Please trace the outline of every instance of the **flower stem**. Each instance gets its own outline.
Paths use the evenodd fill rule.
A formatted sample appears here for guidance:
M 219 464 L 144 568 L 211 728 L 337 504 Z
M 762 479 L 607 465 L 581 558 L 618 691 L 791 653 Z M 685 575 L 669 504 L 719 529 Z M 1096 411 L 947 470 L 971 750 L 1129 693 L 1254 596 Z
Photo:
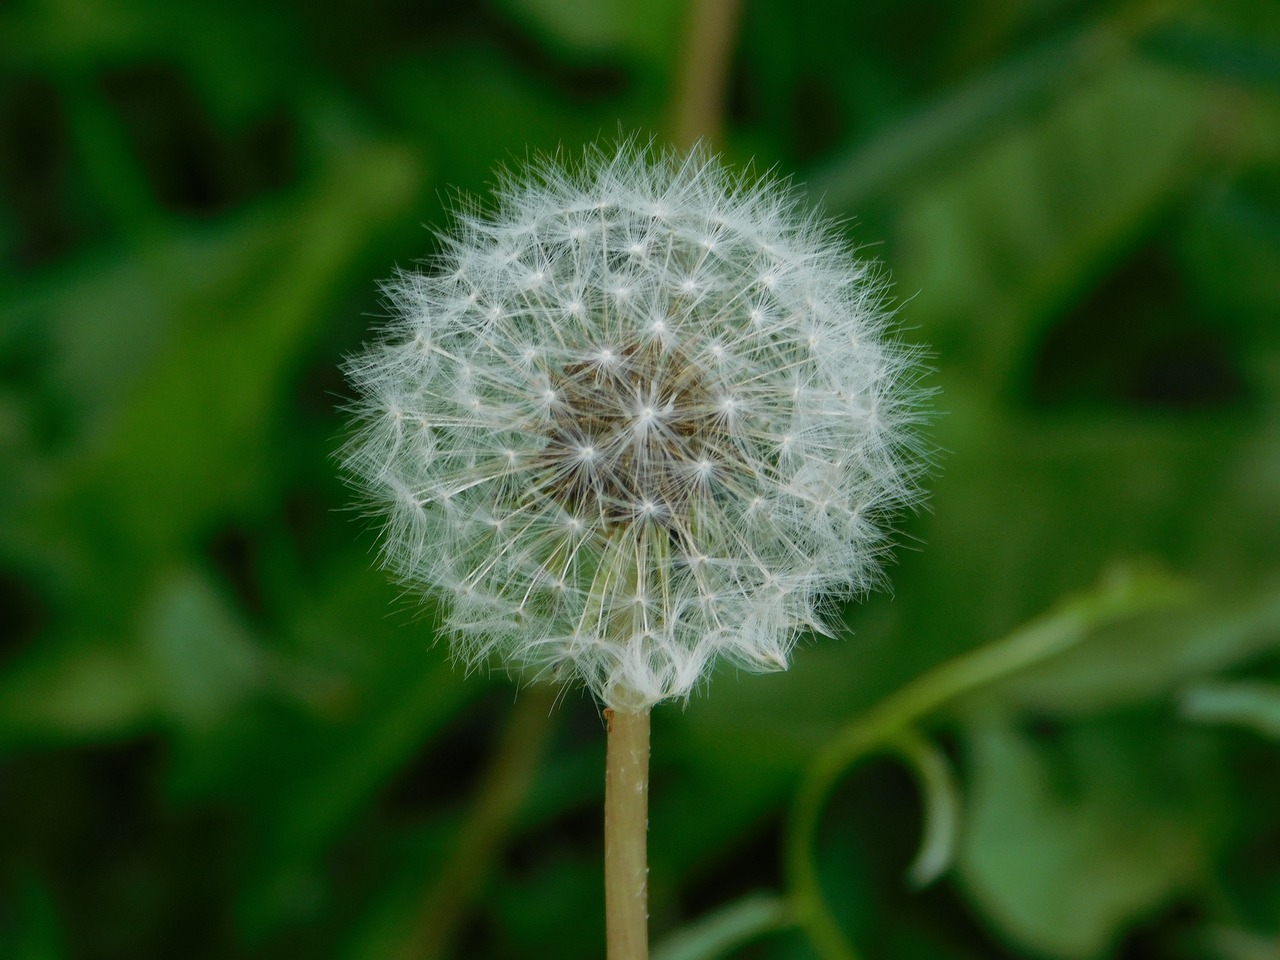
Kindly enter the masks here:
M 721 140 L 725 100 L 740 10 L 738 0 L 693 0 L 681 63 L 677 80 L 679 95 L 675 102 L 675 115 L 672 121 L 674 142 L 688 148 L 701 139 L 714 146 Z
M 605 798 L 605 883 L 607 960 L 648 960 L 647 918 L 647 859 L 646 848 L 650 731 L 650 714 L 648 708 L 638 712 L 606 709 L 604 715 L 608 727 Z

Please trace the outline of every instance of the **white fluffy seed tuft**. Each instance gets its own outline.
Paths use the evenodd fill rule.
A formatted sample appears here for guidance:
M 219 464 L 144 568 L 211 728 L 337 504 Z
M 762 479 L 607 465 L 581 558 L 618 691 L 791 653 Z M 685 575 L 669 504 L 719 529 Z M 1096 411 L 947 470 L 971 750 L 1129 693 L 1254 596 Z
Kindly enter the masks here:
M 494 662 L 585 684 L 606 705 L 636 708 L 688 694 L 718 658 L 756 672 L 783 669 L 800 634 L 825 630 L 821 607 L 832 598 L 862 593 L 879 583 L 892 513 L 917 501 L 927 454 L 915 428 L 922 419 L 916 352 L 890 338 L 880 283 L 829 222 L 802 212 L 796 190 L 777 181 L 737 179 L 706 153 L 658 155 L 627 142 L 614 152 L 591 147 L 578 165 L 547 157 L 501 180 L 494 210 L 460 209 L 433 273 L 404 273 L 383 288 L 394 314 L 379 340 L 346 364 L 359 424 L 343 452 L 344 465 L 384 522 L 383 560 L 404 582 L 443 596 L 454 653 L 469 665 Z

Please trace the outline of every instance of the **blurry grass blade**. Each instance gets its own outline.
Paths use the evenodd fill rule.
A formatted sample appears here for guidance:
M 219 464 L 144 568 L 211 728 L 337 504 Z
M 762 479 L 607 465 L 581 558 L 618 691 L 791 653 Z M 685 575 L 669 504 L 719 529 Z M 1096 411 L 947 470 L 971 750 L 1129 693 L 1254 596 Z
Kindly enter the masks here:
M 546 742 L 557 720 L 554 690 L 541 684 L 520 692 L 499 740 L 492 750 L 487 769 L 458 826 L 449 833 L 449 851 L 427 858 L 414 846 L 400 876 L 388 884 L 338 955 L 344 960 L 443 960 L 454 955 L 458 934 L 508 840 L 513 823 L 535 781 L 544 758 Z
M 314 890 L 325 888 L 323 857 L 382 786 L 429 744 L 459 711 L 487 688 L 478 678 L 465 683 L 423 629 L 408 629 L 401 618 L 376 616 L 389 604 L 389 593 L 377 572 L 368 572 L 366 560 L 353 550 L 328 570 L 317 588 L 318 603 L 298 609 L 288 629 L 321 649 L 342 650 L 351 695 L 321 716 L 313 710 L 282 716 L 269 711 L 246 730 L 230 729 L 218 755 L 224 764 L 203 777 L 208 783 L 237 783 L 250 813 L 254 840 L 235 908 L 242 928 L 253 940 L 268 935 L 289 922 L 317 922 L 326 902 Z
M 759 937 L 791 925 L 790 912 L 786 903 L 781 897 L 766 893 L 755 893 L 719 908 L 710 914 L 671 933 L 655 947 L 652 960 L 717 960 Z
M 70 133 L 74 143 L 79 164 L 91 180 L 92 192 L 112 220 L 114 229 L 126 237 L 129 246 L 136 246 L 163 227 L 160 210 L 135 145 L 130 143 L 118 115 L 108 107 L 86 76 L 72 73 L 65 82 L 62 90 L 67 107 Z
M 314 899 L 311 892 L 322 876 L 320 861 L 330 844 L 351 822 L 376 789 L 406 764 L 416 750 L 470 699 L 482 685 L 464 682 L 449 668 L 424 672 L 404 691 L 389 691 L 395 698 L 379 706 L 374 716 L 344 729 L 330 731 L 331 746 L 320 762 L 283 773 L 275 794 L 256 786 L 263 794 L 261 846 L 253 852 L 253 875 L 239 892 L 239 920 L 250 937 L 256 939 L 275 931 L 281 923 L 303 919 L 313 920 L 323 901 Z M 324 730 L 313 730 L 312 737 L 323 737 Z
M 1265 38 L 1237 35 L 1195 24 L 1168 24 L 1153 31 L 1141 44 L 1142 51 L 1153 58 L 1179 68 L 1202 71 L 1214 77 L 1259 86 L 1273 91 L 1280 90 L 1280 37 Z
M 386 960 L 442 960 L 450 955 L 467 911 L 481 889 L 526 794 L 535 779 L 555 717 L 555 689 L 537 684 L 522 693 L 510 713 L 500 739 L 493 749 L 488 769 L 480 784 L 461 829 L 456 833 L 454 851 L 427 889 L 411 930 L 397 950 L 386 955 Z
M 1146 23 L 1131 12 L 1054 39 L 1033 50 L 1023 52 L 903 120 L 808 177 L 809 189 L 835 211 L 856 211 L 871 198 L 900 191 L 906 182 L 949 163 L 972 148 L 974 141 L 996 135 L 1022 121 L 1043 105 L 1070 97 L 1076 85 L 1124 53 L 1131 34 Z
M 1182 698 L 1182 712 L 1188 718 L 1208 723 L 1245 727 L 1265 736 L 1280 739 L 1280 684 L 1257 682 L 1224 682 L 1199 685 L 1186 690 Z

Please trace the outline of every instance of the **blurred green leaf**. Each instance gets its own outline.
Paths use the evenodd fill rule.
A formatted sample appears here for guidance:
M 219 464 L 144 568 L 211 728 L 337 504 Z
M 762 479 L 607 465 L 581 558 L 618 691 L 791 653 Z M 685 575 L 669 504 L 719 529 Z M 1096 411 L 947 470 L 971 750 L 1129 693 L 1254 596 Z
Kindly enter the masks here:
M 17 489 L 8 507 L 15 523 L 2 535 L 46 551 L 53 542 L 96 548 L 98 556 L 76 558 L 100 577 L 116 574 L 129 582 L 101 593 L 112 598 L 130 596 L 140 574 L 131 562 L 154 551 L 173 550 L 198 533 L 217 511 L 260 499 L 271 487 L 270 411 L 313 323 L 314 314 L 362 240 L 404 209 L 416 189 L 413 154 L 401 147 L 349 142 L 310 193 L 263 209 L 213 234 L 195 228 L 136 254 L 127 250 L 102 267 L 86 264 L 69 279 L 58 272 L 32 280 L 13 293 L 5 312 L 39 316 L 52 339 L 49 377 L 63 402 L 73 404 L 79 443 L 59 461 L 56 482 Z
M 1274 322 L 1280 307 L 1280 215 L 1280 166 L 1272 164 L 1267 175 L 1234 187 L 1216 187 L 1198 200 L 1178 238 L 1179 253 L 1191 289 L 1213 318 L 1249 348 L 1244 354 L 1253 372 L 1257 389 L 1275 396 L 1273 366 L 1280 349 L 1280 326 Z M 1280 106 L 1269 117 L 1273 128 L 1280 130 Z
M 1188 181 L 1202 163 L 1200 132 L 1214 101 L 1204 89 L 1172 73 L 1132 59 L 1121 61 L 1047 107 L 1032 123 L 1020 126 L 932 178 L 906 198 L 892 245 L 897 283 L 917 295 L 910 311 L 936 349 L 944 351 L 952 364 L 963 364 L 973 385 L 987 391 L 1003 389 L 1035 342 L 1047 318 L 1125 250 Z
M 0 902 L 0 955 L 13 960 L 65 960 L 69 957 L 58 909 L 48 885 L 27 874 L 19 874 L 14 895 Z
M 246 629 L 205 581 L 191 571 L 177 571 L 160 581 L 154 598 L 144 605 L 140 639 L 153 668 L 156 697 L 168 716 L 181 723 L 206 729 L 220 723 L 257 684 L 263 671 L 262 656 Z
M 307 73 L 308 63 L 287 21 L 256 4 L 240 2 L 180 9 L 156 3 L 130 3 L 117 0 L 60 0 L 8 4 L 0 13 L 0 60 L 12 67 L 47 71 L 67 77 L 85 73 L 87 67 L 175 60 L 193 77 L 206 99 L 225 120 L 238 120 L 270 103 Z
M 1148 36 L 1142 46 L 1149 54 L 1181 68 L 1204 71 L 1215 78 L 1262 85 L 1275 89 L 1280 83 L 1280 17 L 1274 4 L 1260 4 L 1245 0 L 1223 0 L 1217 3 L 1183 4 L 1178 15 Z
M 123 537 L 161 544 L 190 529 L 209 510 L 262 490 L 261 471 L 270 462 L 265 419 L 288 363 L 304 341 L 305 331 L 328 292 L 328 283 L 352 257 L 357 242 L 401 210 L 415 188 L 414 154 L 390 145 L 354 145 L 350 154 L 332 168 L 301 208 L 262 212 L 270 230 L 264 239 L 277 256 L 241 262 L 255 274 L 253 285 L 195 289 L 171 288 L 178 325 L 158 366 L 135 388 L 116 425 L 112 444 L 87 471 L 93 485 L 81 495 L 96 499 Z M 219 467 L 231 462 L 241 465 L 233 481 Z M 225 249 L 243 255 L 243 245 L 234 242 Z
M 920 777 L 925 797 L 925 815 L 937 821 L 926 826 L 924 847 L 912 870 L 937 869 L 939 859 L 950 859 L 958 801 L 944 760 L 915 731 L 943 708 L 964 710 L 964 703 L 982 702 L 984 691 L 1026 669 L 1049 662 L 1087 640 L 1103 625 L 1185 601 L 1187 586 L 1159 573 L 1118 569 L 1109 572 L 1094 589 L 1069 598 L 1010 635 L 956 657 L 923 674 L 847 723 L 809 763 L 794 802 L 786 853 L 789 878 L 799 920 L 821 954 L 833 960 L 856 960 L 858 953 L 833 914 L 820 885 L 815 849 L 826 800 L 840 778 L 878 752 L 892 752 L 906 759 Z
M 205 580 L 191 570 L 177 570 L 162 578 L 141 612 L 136 645 L 109 644 L 105 637 L 67 639 L 60 645 L 35 648 L 0 676 L 0 740 L 14 744 L 50 742 L 82 738 L 117 738 L 166 721 L 203 730 L 219 723 L 260 682 L 263 658 L 244 627 Z
M 346 690 L 326 709 L 291 710 L 285 715 L 266 706 L 246 725 L 227 730 L 214 753 L 215 767 L 187 769 L 188 789 L 203 784 L 206 791 L 231 783 L 247 805 L 255 841 L 237 906 L 240 924 L 255 939 L 286 926 L 319 918 L 326 902 L 323 864 L 337 838 L 349 828 L 380 789 L 439 733 L 457 712 L 486 689 L 479 677 L 468 682 L 431 643 L 430 633 L 385 616 L 390 595 L 377 574 L 342 565 L 345 576 L 335 570 L 320 603 L 299 609 L 293 629 L 308 635 L 310 644 L 358 653 L 364 662 L 348 662 Z M 372 614 L 381 618 L 378 627 L 353 637 L 347 632 Z
M 92 741 L 119 737 L 139 730 L 154 717 L 154 685 L 138 653 L 100 640 L 96 643 L 77 642 L 45 647 L 0 674 L 0 744 L 7 746 L 72 739 Z
M 570 0 L 564 3 L 553 0 L 500 0 L 499 6 L 511 16 L 534 30 L 540 38 L 569 58 L 599 57 L 612 55 L 659 66 L 669 59 L 680 36 L 686 4 L 672 0 L 646 0 L 640 3 L 629 3 L 622 0 Z
M 994 712 L 969 724 L 964 735 L 972 772 L 958 867 L 963 888 L 990 922 L 1019 949 L 1050 957 L 1081 958 L 1104 956 L 1127 926 L 1193 889 L 1212 854 L 1213 816 L 1225 814 L 1219 802 L 1224 785 L 1207 774 L 1213 767 L 1201 744 L 1168 735 L 1168 718 L 1157 715 L 1068 727 L 1043 743 L 1008 716 Z

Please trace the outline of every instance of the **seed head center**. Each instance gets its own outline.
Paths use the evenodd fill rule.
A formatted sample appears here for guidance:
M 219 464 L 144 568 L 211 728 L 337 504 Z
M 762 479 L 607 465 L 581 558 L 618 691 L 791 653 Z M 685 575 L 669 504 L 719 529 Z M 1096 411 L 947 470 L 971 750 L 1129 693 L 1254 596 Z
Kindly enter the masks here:
M 731 448 L 723 417 L 706 382 L 707 373 L 679 352 L 640 341 L 600 349 L 587 361 L 570 364 L 550 376 L 559 403 L 551 410 L 547 443 L 542 458 L 545 481 L 540 491 L 558 500 L 572 513 L 585 512 L 600 519 L 606 528 L 637 521 L 675 526 L 687 521 L 694 498 L 710 495 L 705 480 L 708 462 L 722 460 L 716 452 Z

